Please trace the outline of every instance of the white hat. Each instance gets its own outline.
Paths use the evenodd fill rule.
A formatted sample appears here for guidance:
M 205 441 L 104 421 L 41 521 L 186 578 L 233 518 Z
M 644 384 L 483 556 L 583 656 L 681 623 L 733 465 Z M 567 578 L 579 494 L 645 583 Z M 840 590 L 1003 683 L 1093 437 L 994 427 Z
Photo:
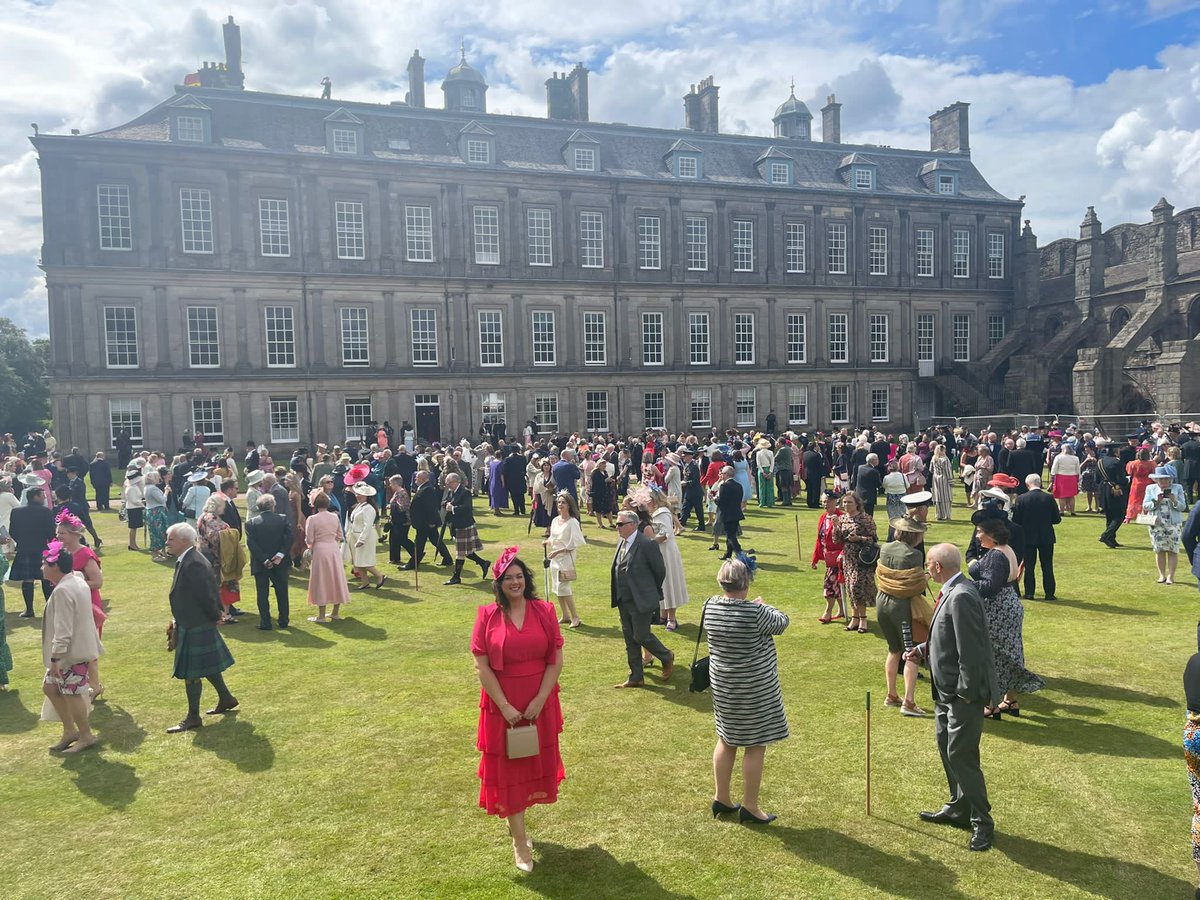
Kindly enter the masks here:
M 920 505 L 932 502 L 933 496 L 931 492 L 927 491 L 920 491 L 902 496 L 901 501 L 906 505 Z
M 1007 501 L 1009 500 L 1007 493 L 1002 489 L 998 487 L 992 487 L 980 491 L 980 495 Z
M 189 483 L 197 483 L 206 480 L 208 476 L 203 470 L 197 470 L 188 475 L 186 479 Z
M 375 488 L 363 482 L 359 482 L 353 486 L 352 490 L 356 495 L 367 497 L 373 496 L 377 493 Z
M 38 476 L 32 473 L 28 473 L 18 476 L 18 481 L 26 487 L 39 487 L 45 485 L 45 480 Z
M 262 482 L 266 474 L 261 470 L 254 470 L 246 475 L 246 483 L 247 487 L 256 485 Z

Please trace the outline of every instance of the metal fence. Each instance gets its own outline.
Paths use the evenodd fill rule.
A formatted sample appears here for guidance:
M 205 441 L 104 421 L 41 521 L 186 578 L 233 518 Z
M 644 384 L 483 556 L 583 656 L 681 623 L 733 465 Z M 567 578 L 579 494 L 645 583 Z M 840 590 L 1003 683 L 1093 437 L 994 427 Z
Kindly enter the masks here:
M 1068 414 L 1045 413 L 1041 414 L 1008 413 L 989 416 L 957 417 L 935 416 L 919 424 L 924 428 L 939 426 L 959 427 L 977 435 L 988 430 L 1000 433 L 1016 430 L 1023 426 L 1033 427 L 1055 423 L 1064 428 L 1071 424 L 1080 429 L 1112 439 L 1139 431 L 1148 424 L 1159 422 L 1165 425 L 1200 422 L 1200 412 L 1119 414 L 1084 417 Z

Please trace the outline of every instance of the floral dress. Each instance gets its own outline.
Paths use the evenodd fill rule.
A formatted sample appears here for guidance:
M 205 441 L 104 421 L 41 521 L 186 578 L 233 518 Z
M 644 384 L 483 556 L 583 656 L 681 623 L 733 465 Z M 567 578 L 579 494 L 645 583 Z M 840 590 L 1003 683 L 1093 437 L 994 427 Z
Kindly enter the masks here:
M 874 606 L 877 591 L 874 576 L 874 563 L 867 564 L 860 560 L 860 551 L 864 545 L 879 540 L 874 520 L 863 512 L 850 516 L 840 516 L 834 528 L 834 539 L 844 545 L 843 556 L 843 570 L 848 602 L 856 606 Z
M 968 571 L 983 598 L 989 635 L 992 642 L 998 689 L 1001 694 L 1010 692 L 1031 693 L 1039 690 L 1046 685 L 1040 677 L 1026 668 L 1023 645 L 1023 606 L 1015 588 L 1016 581 L 1015 562 L 1009 560 L 1003 550 L 991 548 L 969 566 Z

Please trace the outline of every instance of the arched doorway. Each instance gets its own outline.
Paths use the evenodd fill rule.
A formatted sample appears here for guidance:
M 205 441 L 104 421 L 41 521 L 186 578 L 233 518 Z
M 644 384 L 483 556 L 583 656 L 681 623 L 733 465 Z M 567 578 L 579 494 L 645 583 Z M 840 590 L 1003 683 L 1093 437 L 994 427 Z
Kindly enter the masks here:
M 1139 415 L 1153 414 L 1155 410 L 1153 402 L 1146 394 L 1140 385 L 1126 374 L 1122 381 L 1120 393 L 1120 414 Z
M 1121 331 L 1131 318 L 1131 314 L 1127 308 L 1121 306 L 1114 310 L 1110 317 L 1110 335 L 1114 337 Z
M 1187 328 L 1188 338 L 1191 339 L 1200 336 L 1200 296 L 1196 296 L 1192 301 L 1188 309 L 1187 320 Z

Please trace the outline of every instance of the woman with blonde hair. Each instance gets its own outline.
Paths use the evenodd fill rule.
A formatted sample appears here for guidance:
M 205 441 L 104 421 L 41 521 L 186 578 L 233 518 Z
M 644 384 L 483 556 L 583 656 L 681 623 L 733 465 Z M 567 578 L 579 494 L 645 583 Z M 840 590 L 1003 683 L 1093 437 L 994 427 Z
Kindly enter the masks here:
M 305 537 L 305 516 L 303 510 L 303 496 L 301 486 L 300 476 L 295 471 L 289 471 L 283 479 L 284 486 L 287 491 L 290 505 L 293 513 L 294 528 L 293 533 L 293 542 L 289 552 L 293 562 L 299 571 L 306 571 L 308 567 L 304 557 L 306 544 Z
M 668 631 L 675 631 L 678 627 L 676 610 L 688 602 L 688 594 L 682 556 L 676 538 L 677 520 L 673 512 L 670 499 L 666 492 L 651 486 L 648 491 L 648 508 L 654 533 L 653 539 L 659 546 L 665 566 L 666 572 L 662 587 L 662 599 L 660 603 L 660 612 Z
M 874 604 L 877 591 L 873 572 L 877 555 L 878 532 L 873 518 L 867 515 L 860 498 L 852 492 L 843 496 L 840 502 L 843 512 L 834 528 L 833 539 L 843 545 L 842 566 L 848 603 L 852 606 L 851 617 L 844 630 L 863 634 L 868 633 L 866 612 L 867 604 Z M 875 558 L 869 558 L 873 548 Z
M 576 629 L 582 624 L 574 602 L 573 585 L 577 578 L 577 551 L 587 543 L 581 529 L 579 509 L 574 498 L 566 490 L 555 495 L 554 500 L 557 516 L 550 522 L 549 535 L 543 542 L 549 562 L 551 590 L 558 598 L 562 613 L 559 623 Z

